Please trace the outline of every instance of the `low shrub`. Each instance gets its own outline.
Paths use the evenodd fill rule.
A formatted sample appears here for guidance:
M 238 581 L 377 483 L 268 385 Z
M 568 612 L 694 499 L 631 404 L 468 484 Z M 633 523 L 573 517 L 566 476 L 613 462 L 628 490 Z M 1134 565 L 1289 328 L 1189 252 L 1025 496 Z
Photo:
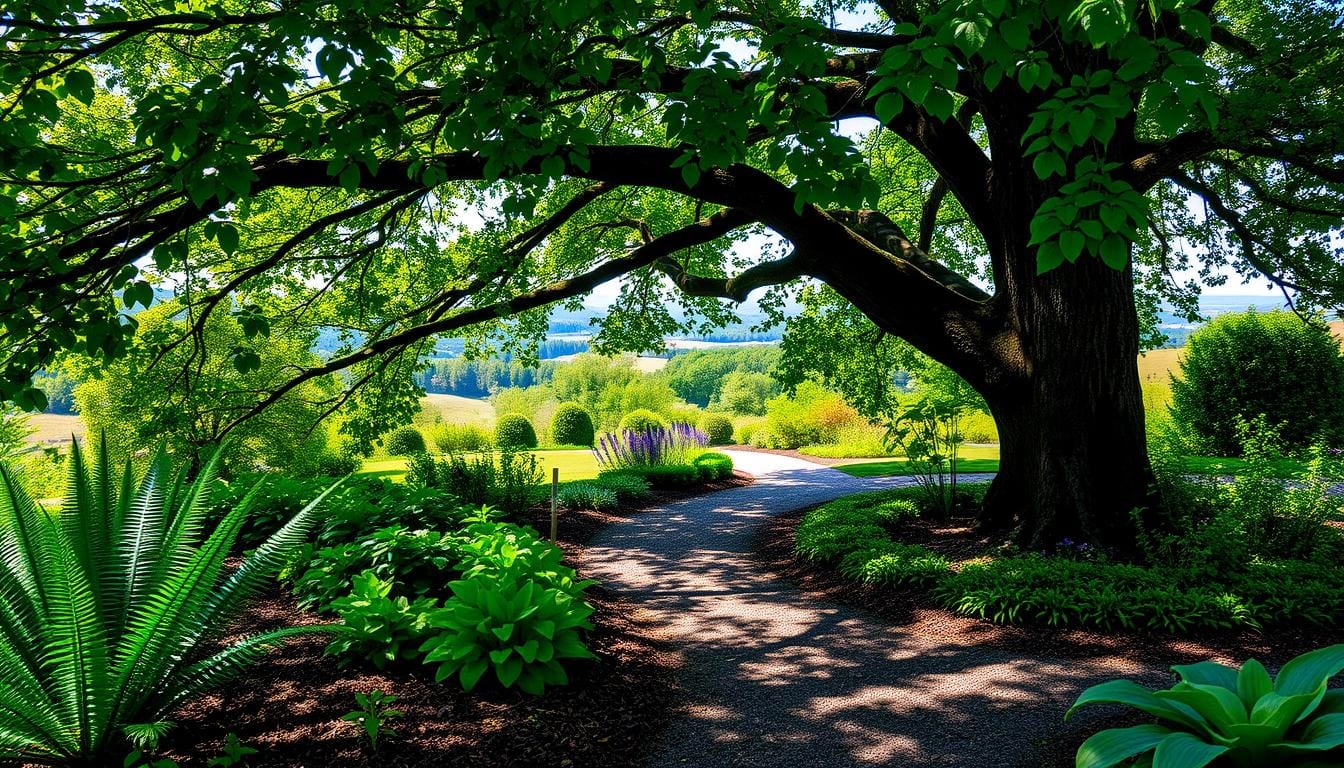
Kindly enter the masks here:
M 945 578 L 935 589 L 935 596 L 955 611 L 1000 623 L 1040 623 L 1052 626 L 1087 626 L 1110 630 L 1157 630 L 1176 633 L 1256 626 L 1252 612 L 1243 597 L 1225 591 L 1215 584 L 1187 584 L 1178 572 L 1135 565 L 1078 561 L 1055 557 L 1032 555 L 997 559 L 985 564 L 970 564 Z
M 398 593 L 418 598 L 436 593 L 445 582 L 441 572 L 461 558 L 463 539 L 440 530 L 408 530 L 400 526 L 391 526 L 373 532 L 356 540 L 318 549 L 308 560 L 306 565 L 293 581 L 292 590 L 302 605 L 324 611 L 333 610 L 338 598 L 350 591 L 351 582 L 366 573 L 372 579 L 397 584 Z
M 389 455 L 396 456 L 404 456 L 425 452 L 426 446 L 424 438 L 420 431 L 414 426 L 406 425 L 395 429 L 382 439 L 383 450 Z
M 830 391 L 811 381 L 804 381 L 798 385 L 793 395 L 776 397 L 767 402 L 767 432 L 754 435 L 753 446 L 760 440 L 764 443 L 761 447 L 784 449 L 795 449 L 807 445 L 834 443 L 842 429 L 863 423 L 863 419 L 855 409 L 847 403 L 841 395 Z
M 441 458 L 422 456 L 413 457 L 408 467 L 406 483 L 414 487 L 438 489 L 471 504 L 488 505 L 497 509 L 505 516 L 518 516 L 539 500 L 541 491 L 538 486 L 545 480 L 539 459 L 532 453 L 513 450 L 503 450 L 496 453 L 486 453 L 468 457 L 455 453 Z
M 344 484 L 325 503 L 328 514 L 317 538 L 318 546 L 328 546 L 352 542 L 385 528 L 399 526 L 409 530 L 449 530 L 461 524 L 464 519 L 482 514 L 480 508 L 464 505 L 457 496 L 435 488 L 422 488 L 400 483 L 393 483 L 385 479 L 356 476 Z
M 529 449 L 536 448 L 538 443 L 535 431 L 530 421 L 524 416 L 520 414 L 505 414 L 497 420 L 495 428 L 495 446 L 500 449 Z
M 359 470 L 363 463 L 361 457 L 352 453 L 333 451 L 328 451 L 323 453 L 318 459 L 315 467 L 318 475 L 324 477 L 342 477 L 353 473 Z
M 564 403 L 559 406 L 553 415 L 550 422 L 551 440 L 554 444 L 590 447 L 594 444 L 595 434 L 593 419 L 588 411 L 576 403 Z
M 557 503 L 563 508 L 569 510 L 585 510 L 608 511 L 616 508 L 618 504 L 618 496 L 613 490 L 596 482 L 579 481 L 566 484 L 561 486 L 557 494 Z
M 658 489 L 684 489 L 697 485 L 701 480 L 701 472 L 699 468 L 690 464 L 667 464 L 663 465 L 625 467 L 620 472 L 640 478 L 653 488 Z
M 837 570 L 844 576 L 864 583 L 898 587 L 911 587 L 926 588 L 936 585 L 949 573 L 950 564 L 947 559 L 930 551 L 924 547 L 887 540 L 875 543 L 869 547 L 851 552 L 840 559 Z
M 766 430 L 766 425 L 763 419 L 743 419 L 738 422 L 735 429 L 735 436 L 739 444 L 746 445 L 756 445 L 755 440 L 756 436 Z
M 1303 654 L 1285 663 L 1273 679 L 1263 665 L 1251 658 L 1239 670 L 1212 662 L 1172 666 L 1180 681 L 1171 689 L 1153 692 L 1129 680 L 1114 680 L 1091 687 L 1082 693 L 1065 715 L 1066 720 L 1080 708 L 1098 704 L 1131 706 L 1159 722 L 1104 730 L 1087 739 L 1078 749 L 1076 765 L 1099 768 L 1131 764 L 1185 766 L 1225 765 L 1246 768 L 1323 768 L 1344 763 L 1344 689 L 1329 687 L 1330 680 L 1344 670 L 1344 643 Z
M 722 453 L 710 451 L 704 451 L 693 460 L 692 465 L 697 468 L 701 480 L 707 482 L 730 478 L 733 474 L 733 463 L 730 457 Z
M 667 429 L 669 425 L 668 421 L 662 416 L 648 409 L 637 409 L 624 415 L 619 422 L 618 431 L 623 432 L 641 432 L 658 429 Z
M 492 438 L 488 430 L 478 424 L 464 424 L 443 422 L 435 424 L 427 428 L 426 433 L 430 441 L 439 453 L 469 453 L 490 450 L 493 446 Z
M 648 499 L 651 495 L 651 490 L 649 482 L 639 475 L 622 471 L 602 471 L 598 478 L 593 482 L 615 493 L 618 499 L 622 501 L 642 501 Z
M 964 442 L 980 444 L 999 443 L 999 438 L 997 425 L 992 415 L 985 411 L 971 410 L 961 417 L 959 425 Z
M 727 445 L 733 443 L 733 423 L 726 415 L 715 413 L 708 413 L 700 420 L 700 429 L 707 435 L 710 445 Z
M 875 458 L 896 455 L 885 443 L 885 430 L 878 426 L 864 422 L 860 422 L 837 429 L 833 443 L 806 445 L 798 449 L 802 454 L 828 458 Z

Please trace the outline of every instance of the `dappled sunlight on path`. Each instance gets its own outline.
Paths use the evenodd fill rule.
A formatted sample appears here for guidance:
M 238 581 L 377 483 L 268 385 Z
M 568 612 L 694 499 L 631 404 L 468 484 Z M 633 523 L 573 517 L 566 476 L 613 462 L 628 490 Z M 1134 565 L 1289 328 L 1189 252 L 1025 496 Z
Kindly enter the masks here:
M 1115 675 L 1151 672 L 1108 655 L 1090 659 L 1027 658 L 977 642 L 977 633 L 957 627 L 945 631 L 920 623 L 902 626 L 837 603 L 805 597 L 796 587 L 773 578 L 751 555 L 753 532 L 768 516 L 820 503 L 850 493 L 909 484 L 910 478 L 856 478 L 804 461 L 770 454 L 732 452 L 737 467 L 758 476 L 755 484 L 678 502 L 609 527 L 593 539 L 585 555 L 586 572 L 642 602 L 687 656 L 680 682 L 688 694 L 684 710 L 655 746 L 646 764 L 654 766 L 779 766 L 958 765 L 1039 766 L 1032 758 L 1039 744 L 1063 731 L 1063 711 L 1083 687 Z

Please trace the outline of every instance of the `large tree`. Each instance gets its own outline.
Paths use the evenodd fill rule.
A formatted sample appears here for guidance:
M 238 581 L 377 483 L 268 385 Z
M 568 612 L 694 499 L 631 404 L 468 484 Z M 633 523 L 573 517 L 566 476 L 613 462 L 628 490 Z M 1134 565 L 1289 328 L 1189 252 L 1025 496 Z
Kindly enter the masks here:
M 222 2 L 34 0 L 0 11 L 0 278 L 4 395 L 31 402 L 30 376 L 63 349 L 112 358 L 123 353 L 133 323 L 110 302 L 148 303 L 152 281 L 171 279 L 199 320 L 230 306 L 259 307 L 249 327 L 305 322 L 345 332 L 346 350 L 294 376 L 292 385 L 347 368 L 349 391 L 386 376 L 445 332 L 510 347 L 544 329 L 544 308 L 624 276 L 622 294 L 596 338 L 607 348 L 648 348 L 678 326 L 722 322 L 754 290 L 815 278 L 876 327 L 952 368 L 983 394 L 1001 428 L 1002 470 L 986 500 L 986 523 L 1019 525 L 1024 543 L 1047 547 L 1066 534 L 1125 548 L 1132 508 L 1146 504 L 1150 476 L 1135 358 L 1142 334 L 1135 287 L 1149 307 L 1155 288 L 1188 301 L 1195 286 L 1174 284 L 1183 263 L 1218 281 L 1226 269 L 1276 282 L 1305 304 L 1335 302 L 1344 284 L 1332 230 L 1341 222 L 1344 35 L 1332 0 L 890 0 L 883 2 L 548 0 L 433 2 L 426 0 L 226 0 Z M 739 258 L 729 246 L 759 231 L 776 236 L 758 257 Z M 288 384 L 257 397 L 257 410 L 285 396 Z M 242 345 L 233 352 L 245 366 L 255 353 Z

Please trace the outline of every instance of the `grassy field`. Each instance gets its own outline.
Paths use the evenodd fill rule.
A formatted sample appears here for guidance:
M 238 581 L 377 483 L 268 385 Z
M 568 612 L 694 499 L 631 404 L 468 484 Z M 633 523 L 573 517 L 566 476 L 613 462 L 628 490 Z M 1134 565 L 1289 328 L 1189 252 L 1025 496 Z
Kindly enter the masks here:
M 79 416 L 75 415 L 42 414 L 33 414 L 30 418 L 30 423 L 36 430 L 28 439 L 28 443 L 45 445 L 60 444 L 69 444 L 72 434 L 82 438 L 84 433 L 84 426 Z
M 1156 349 L 1140 354 L 1138 360 L 1140 379 L 1143 383 L 1153 382 L 1165 384 L 1169 382 L 1169 374 L 1178 373 L 1180 361 L 1185 349 L 1177 348 L 1175 349 Z
M 962 473 L 983 472 L 997 472 L 999 464 L 999 447 L 994 445 L 963 446 L 960 451 L 961 457 L 958 463 L 958 471 Z M 889 461 L 867 462 L 836 466 L 835 468 L 854 477 L 869 477 L 907 475 L 912 474 L 906 458 L 900 457 Z
M 552 469 L 557 467 L 560 471 L 560 481 L 592 479 L 597 477 L 599 467 L 591 450 L 570 450 L 546 450 L 534 451 L 545 474 L 546 482 L 550 481 Z M 371 459 L 365 462 L 360 474 L 371 474 L 400 482 L 405 476 L 407 460 L 401 457 Z
M 444 421 L 451 423 L 493 423 L 495 416 L 494 406 L 487 400 L 468 398 L 454 395 L 442 394 L 427 394 L 421 401 L 424 406 L 437 409 L 442 415 Z

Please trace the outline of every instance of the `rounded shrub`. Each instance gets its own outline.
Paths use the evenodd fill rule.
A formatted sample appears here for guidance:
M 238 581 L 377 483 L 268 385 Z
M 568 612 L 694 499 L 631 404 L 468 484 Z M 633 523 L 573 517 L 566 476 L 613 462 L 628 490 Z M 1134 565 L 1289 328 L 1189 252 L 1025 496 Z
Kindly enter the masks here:
M 694 459 L 693 464 L 697 469 L 701 479 L 707 482 L 730 478 L 733 473 L 733 464 L 731 458 L 725 454 L 712 451 L 706 451 Z
M 1263 413 L 1266 423 L 1278 430 L 1284 449 L 1302 448 L 1319 439 L 1336 444 L 1344 437 L 1344 359 L 1338 342 L 1323 324 L 1308 322 L 1286 311 L 1223 314 L 1191 335 L 1181 365 L 1182 377 L 1173 377 L 1171 413 L 1178 430 L 1193 440 L 1197 449 L 1217 455 L 1232 456 L 1241 454 L 1238 422 L 1253 422 Z
M 386 436 L 383 441 L 383 447 L 387 454 L 395 456 L 402 456 L 426 452 L 426 444 L 423 436 L 417 428 L 407 425 L 395 429 Z
M 731 419 L 721 414 L 711 413 L 705 415 L 700 424 L 700 428 L 709 438 L 711 445 L 721 445 L 733 443 L 733 425 Z
M 578 404 L 573 402 L 560 405 L 552 416 L 551 423 L 551 438 L 554 443 L 564 445 L 592 446 L 595 438 L 595 431 L 592 417 L 587 410 Z
M 668 428 L 668 423 L 662 416 L 648 409 L 637 409 L 626 414 L 619 423 L 619 431 L 643 431 L 655 428 Z
M 515 448 L 529 449 L 537 447 L 537 438 L 531 422 L 524 416 L 520 414 L 505 414 L 498 419 L 495 429 L 495 446 L 502 449 Z

